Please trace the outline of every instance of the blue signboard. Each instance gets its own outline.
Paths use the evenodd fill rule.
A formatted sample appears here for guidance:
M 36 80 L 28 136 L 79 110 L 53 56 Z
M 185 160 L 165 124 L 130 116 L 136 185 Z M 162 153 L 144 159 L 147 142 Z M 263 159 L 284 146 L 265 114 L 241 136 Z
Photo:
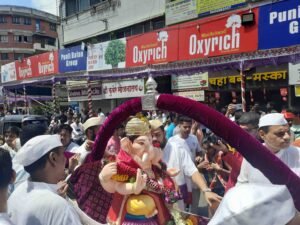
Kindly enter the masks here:
M 66 72 L 70 72 L 86 70 L 87 55 L 87 51 L 83 49 L 82 48 L 81 44 L 80 46 L 77 46 L 60 50 L 59 51 L 59 72 L 63 73 Z
M 300 44 L 300 0 L 287 0 L 279 2 L 270 4 L 260 7 L 259 20 L 259 49 L 267 49 L 283 47 L 295 45 Z

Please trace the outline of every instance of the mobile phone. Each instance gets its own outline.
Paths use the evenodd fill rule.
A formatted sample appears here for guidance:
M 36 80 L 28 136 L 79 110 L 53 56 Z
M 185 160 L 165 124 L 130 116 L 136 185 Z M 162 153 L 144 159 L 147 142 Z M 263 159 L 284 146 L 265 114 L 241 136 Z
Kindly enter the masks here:
M 236 104 L 235 106 L 235 110 L 242 110 L 242 104 Z

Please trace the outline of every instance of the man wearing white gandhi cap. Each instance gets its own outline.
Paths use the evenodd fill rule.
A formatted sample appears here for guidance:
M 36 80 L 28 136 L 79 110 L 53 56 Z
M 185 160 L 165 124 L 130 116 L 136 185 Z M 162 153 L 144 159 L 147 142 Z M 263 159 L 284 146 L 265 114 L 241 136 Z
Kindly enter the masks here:
M 64 148 L 61 143 L 59 135 L 40 135 L 29 140 L 19 151 L 15 157 L 15 159 L 20 165 L 24 166 L 25 171 L 30 174 L 30 178 L 25 182 L 19 185 L 17 189 L 13 192 L 8 201 L 8 212 L 11 216 L 12 221 L 16 224 L 21 225 L 57 225 L 82 224 L 75 208 L 64 199 L 57 194 L 58 187 L 57 183 L 65 178 L 64 169 L 65 165 Z
M 235 187 L 226 194 L 213 218 L 208 225 L 219 225 L 223 224 L 238 225 L 248 225 L 252 224 L 267 225 L 293 225 L 300 224 L 300 217 L 296 214 L 296 210 L 291 196 L 287 188 L 283 185 L 274 185 L 257 169 L 252 166 L 247 160 L 243 159 L 240 173 L 236 187 Z M 278 113 L 273 113 L 262 116 L 260 119 L 258 132 L 260 137 L 264 142 L 264 145 L 274 154 L 280 159 L 295 173 L 300 177 L 300 149 L 290 145 L 290 133 L 288 123 L 282 114 Z
M 300 177 L 300 149 L 291 145 L 290 144 L 290 129 L 288 123 L 285 119 L 283 114 L 279 113 L 271 113 L 261 117 L 259 123 L 259 127 L 258 131 L 260 138 L 264 141 L 264 145 L 274 154 L 280 159 L 296 174 Z M 270 184 L 271 182 L 257 169 L 252 166 L 247 160 L 243 159 L 240 174 L 238 177 L 238 184 L 245 183 L 265 183 Z

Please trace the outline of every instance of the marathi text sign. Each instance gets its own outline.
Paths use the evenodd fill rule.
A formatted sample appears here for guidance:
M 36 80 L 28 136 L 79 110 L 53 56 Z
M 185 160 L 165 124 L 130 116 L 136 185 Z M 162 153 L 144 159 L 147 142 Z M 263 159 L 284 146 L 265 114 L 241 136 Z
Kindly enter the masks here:
M 73 88 L 68 90 L 68 101 L 88 101 L 88 90 L 87 88 L 77 87 L 78 88 Z M 93 86 L 91 87 L 92 91 L 92 100 L 99 100 L 103 99 L 102 91 L 102 87 L 100 83 L 100 86 Z
M 180 25 L 181 27 L 179 31 L 179 41 L 180 45 L 179 52 L 179 60 L 187 60 L 208 57 L 247 52 L 255 51 L 258 47 L 258 41 L 257 39 L 258 35 L 257 24 L 250 26 L 242 26 L 241 21 L 241 15 L 237 14 L 230 15 L 220 18 L 211 18 L 210 20 L 204 19 L 187 23 Z M 257 22 L 258 16 L 258 10 L 254 8 L 255 17 Z
M 68 72 L 79 71 L 86 70 L 87 55 L 87 51 L 83 50 L 80 44 L 80 46 L 77 46 L 60 50 L 59 51 L 59 70 L 61 73 Z
M 199 73 L 191 75 L 179 75 L 181 76 L 172 75 L 171 80 L 171 89 L 174 90 L 194 89 L 197 88 L 208 88 L 208 74 L 207 72 L 205 73 Z
M 259 49 L 266 49 L 283 47 L 300 44 L 300 0 L 288 0 L 284 1 L 270 4 L 260 7 L 259 14 Z
M 178 60 L 178 29 L 162 30 L 158 32 L 152 32 L 137 36 L 127 38 L 126 57 L 126 67 L 141 66 L 150 64 L 154 64 L 165 63 L 174 61 Z
M 116 82 L 110 82 L 104 83 L 102 84 L 103 92 L 103 98 L 108 99 L 126 98 L 137 97 L 143 96 L 145 92 L 144 87 L 144 81 L 143 79 L 140 79 L 136 80 L 128 80 Z
M 200 90 L 198 91 L 191 91 L 181 92 L 177 92 L 173 93 L 173 95 L 185 97 L 196 101 L 205 101 L 205 94 L 204 90 Z
M 165 11 L 166 19 L 166 24 L 168 25 L 177 23 L 188 20 L 193 19 L 198 17 L 197 12 L 197 0 L 177 0 L 170 2 L 166 2 L 166 13 Z
M 102 70 L 106 70 L 116 68 L 124 68 L 125 66 L 125 58 L 126 44 L 126 40 L 124 37 L 123 39 L 119 39 L 96 44 L 92 44 L 88 46 L 87 59 L 87 70 L 89 71 Z
M 233 9 L 246 4 L 246 0 L 197 0 L 197 13 L 201 16 L 209 15 L 210 14 L 221 12 Z
M 290 63 L 289 64 L 289 85 L 300 85 L 300 64 L 296 64 L 294 65 Z
M 273 72 L 269 72 L 255 73 L 251 75 L 253 76 L 248 76 L 247 75 L 246 80 L 258 81 L 259 82 L 273 80 L 283 80 L 287 79 L 287 71 L 277 71 Z M 209 78 L 209 84 L 212 86 L 217 86 L 221 87 L 228 84 L 233 84 L 240 83 L 241 81 L 241 76 L 239 75 L 235 75 L 237 76 L 229 76 L 219 77 Z
M 15 62 L 12 62 L 5 65 L 2 65 L 1 68 L 1 82 L 4 83 L 14 81 L 16 81 L 17 77 L 16 78 L 16 73 Z

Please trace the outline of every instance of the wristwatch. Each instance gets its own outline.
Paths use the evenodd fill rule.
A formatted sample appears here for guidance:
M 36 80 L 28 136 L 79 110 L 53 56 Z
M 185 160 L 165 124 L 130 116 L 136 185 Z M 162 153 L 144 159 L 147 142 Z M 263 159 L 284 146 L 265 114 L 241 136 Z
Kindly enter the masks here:
M 206 188 L 202 190 L 205 194 L 207 192 L 211 192 L 213 191 L 209 188 Z

